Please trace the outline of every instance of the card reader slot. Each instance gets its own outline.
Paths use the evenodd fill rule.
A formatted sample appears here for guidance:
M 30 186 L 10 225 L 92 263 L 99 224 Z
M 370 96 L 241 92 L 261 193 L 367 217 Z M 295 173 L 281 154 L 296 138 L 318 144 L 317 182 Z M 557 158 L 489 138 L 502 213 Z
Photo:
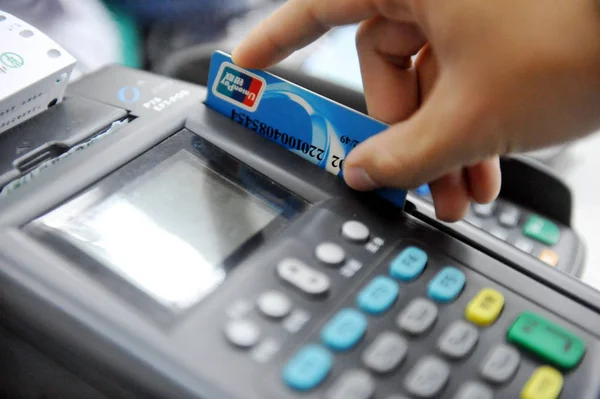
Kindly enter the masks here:
M 22 174 L 26 174 L 40 165 L 44 162 L 55 158 L 61 155 L 67 151 L 69 147 L 60 143 L 48 143 L 28 153 L 14 161 L 14 167 L 18 169 Z

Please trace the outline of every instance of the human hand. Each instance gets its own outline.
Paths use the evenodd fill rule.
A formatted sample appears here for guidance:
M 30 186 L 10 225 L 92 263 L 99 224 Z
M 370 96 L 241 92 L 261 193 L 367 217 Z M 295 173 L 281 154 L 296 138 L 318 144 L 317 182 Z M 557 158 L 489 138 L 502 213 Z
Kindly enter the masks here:
M 335 26 L 361 22 L 357 36 L 357 45 L 366 100 L 370 115 L 392 126 L 358 146 L 345 159 L 344 174 L 347 184 L 358 190 L 370 190 L 380 186 L 411 189 L 429 181 L 438 219 L 452 222 L 463 217 L 470 201 L 484 203 L 495 199 L 500 189 L 499 155 L 535 149 L 564 142 L 588 134 L 600 126 L 600 4 L 595 0 L 493 0 L 482 2 L 467 0 L 289 0 L 250 34 L 232 54 L 235 63 L 246 68 L 265 68 L 282 60 L 296 50 L 310 43 Z M 411 56 L 418 54 L 417 60 L 412 64 Z

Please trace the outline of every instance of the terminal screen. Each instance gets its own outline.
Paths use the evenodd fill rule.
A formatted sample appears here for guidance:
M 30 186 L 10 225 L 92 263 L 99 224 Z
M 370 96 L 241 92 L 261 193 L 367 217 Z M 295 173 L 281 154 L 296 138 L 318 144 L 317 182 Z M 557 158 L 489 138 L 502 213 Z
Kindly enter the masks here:
M 205 163 L 185 150 L 181 150 L 144 174 L 123 189 L 109 196 L 93 206 L 59 221 L 48 218 L 45 222 L 71 243 L 162 304 L 174 310 L 182 310 L 194 304 L 215 289 L 225 278 L 224 260 L 277 217 L 280 211 L 208 167 Z

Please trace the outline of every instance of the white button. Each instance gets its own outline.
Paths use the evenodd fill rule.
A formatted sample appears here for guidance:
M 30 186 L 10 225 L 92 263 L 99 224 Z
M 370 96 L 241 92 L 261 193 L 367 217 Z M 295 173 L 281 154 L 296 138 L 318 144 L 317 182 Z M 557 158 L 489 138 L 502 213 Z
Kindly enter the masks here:
M 483 218 L 487 217 L 492 216 L 493 213 L 495 209 L 496 203 L 492 202 L 491 203 L 485 204 L 473 204 L 473 210 L 475 214 Z
M 283 294 L 277 291 L 271 291 L 263 293 L 257 300 L 258 307 L 261 312 L 268 317 L 275 318 L 280 318 L 284 317 L 290 313 L 292 306 L 291 301 Z
M 256 324 L 247 320 L 235 320 L 228 323 L 225 329 L 226 336 L 231 343 L 242 348 L 248 348 L 255 345 L 258 341 L 260 337 L 260 330 Z
M 363 223 L 356 221 L 348 221 L 343 224 L 342 229 L 342 236 L 346 239 L 353 242 L 361 243 L 367 241 L 370 235 L 369 229 Z
M 317 258 L 322 262 L 326 264 L 335 266 L 341 264 L 345 259 L 345 253 L 342 247 L 336 244 L 332 243 L 322 243 L 317 246 L 315 253 Z
M 518 209 L 514 207 L 506 207 L 500 214 L 498 219 L 501 225 L 508 227 L 513 227 L 517 226 L 520 218 L 520 213 Z
M 280 278 L 299 289 L 305 293 L 311 295 L 321 295 L 326 293 L 329 289 L 331 284 L 329 278 L 323 273 L 315 269 L 296 259 L 289 258 L 281 261 L 277 267 L 277 272 Z

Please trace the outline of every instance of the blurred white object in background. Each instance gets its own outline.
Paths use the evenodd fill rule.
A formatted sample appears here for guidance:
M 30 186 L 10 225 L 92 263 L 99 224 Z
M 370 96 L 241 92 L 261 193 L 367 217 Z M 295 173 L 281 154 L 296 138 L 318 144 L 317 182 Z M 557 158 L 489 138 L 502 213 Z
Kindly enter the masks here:
M 0 9 L 14 15 L 39 29 L 63 47 L 78 60 L 77 65 L 71 76 L 71 80 L 111 63 L 120 63 L 122 59 L 122 47 L 120 35 L 117 24 L 111 19 L 111 14 L 100 0 L 0 0 Z
M 0 71 L 2 75 L 0 89 L 0 133 L 10 130 L 15 126 L 43 112 L 50 107 L 62 102 L 69 78 L 74 68 L 76 61 L 63 47 L 32 25 L 4 11 L 0 11 L 0 63 Z

